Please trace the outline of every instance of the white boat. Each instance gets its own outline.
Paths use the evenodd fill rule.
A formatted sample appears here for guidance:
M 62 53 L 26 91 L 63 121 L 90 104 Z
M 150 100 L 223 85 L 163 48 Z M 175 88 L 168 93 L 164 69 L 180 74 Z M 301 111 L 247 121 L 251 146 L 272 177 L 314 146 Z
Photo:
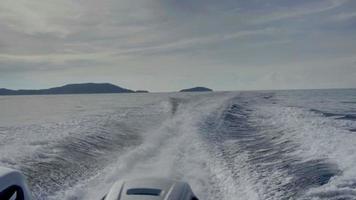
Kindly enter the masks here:
M 2 167 L 0 167 L 0 200 L 30 200 L 31 196 L 28 188 L 26 184 L 24 176 L 19 172 L 18 171 Z
M 140 179 L 125 181 L 119 181 L 114 184 L 110 189 L 106 195 L 101 200 L 198 200 L 188 183 L 180 181 L 176 181 L 167 179 L 145 178 L 147 179 Z M 26 184 L 25 177 L 18 171 L 2 167 L 0 167 L 0 200 L 31 200 L 31 194 Z
M 180 181 L 176 181 L 167 179 L 158 179 L 151 178 L 147 179 L 139 179 L 127 181 L 119 181 L 114 184 L 106 195 L 101 200 L 199 200 L 194 194 L 191 188 L 188 183 Z

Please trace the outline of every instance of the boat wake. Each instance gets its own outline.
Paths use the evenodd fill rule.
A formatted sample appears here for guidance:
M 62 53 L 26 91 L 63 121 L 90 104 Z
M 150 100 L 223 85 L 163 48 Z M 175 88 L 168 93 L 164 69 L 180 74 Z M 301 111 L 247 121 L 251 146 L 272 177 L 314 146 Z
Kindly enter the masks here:
M 346 107 L 335 113 L 335 108 L 320 109 L 321 105 L 306 103 L 290 94 L 274 92 L 243 92 L 239 93 L 221 92 L 200 94 L 153 94 L 145 96 L 141 102 L 134 102 L 132 96 L 97 96 L 80 106 L 84 113 L 73 115 L 71 121 L 39 122 L 21 125 L 7 125 L 0 127 L 0 141 L 11 141 L 1 148 L 0 163 L 4 166 L 18 169 L 24 172 L 36 199 L 100 199 L 116 180 L 143 178 L 168 178 L 187 181 L 200 199 L 220 199 L 224 200 L 245 199 L 356 199 L 356 175 L 355 171 L 356 157 L 356 137 L 351 130 L 356 128 L 355 122 L 351 116 L 355 113 L 345 112 Z M 102 98 L 111 103 L 92 110 L 93 104 Z M 122 100 L 132 103 L 120 107 Z M 349 102 L 348 99 L 341 98 L 340 102 Z M 297 98 L 297 103 L 289 101 Z M 18 153 L 22 148 L 24 153 Z M 118 98 L 121 102 L 115 103 Z

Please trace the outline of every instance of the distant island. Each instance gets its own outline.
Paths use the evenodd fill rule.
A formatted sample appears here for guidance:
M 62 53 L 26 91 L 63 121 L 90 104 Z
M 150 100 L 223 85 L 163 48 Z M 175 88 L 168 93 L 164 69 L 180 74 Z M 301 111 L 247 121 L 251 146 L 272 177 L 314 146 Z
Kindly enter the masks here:
M 149 91 L 145 90 L 137 90 L 134 92 L 139 93 L 149 93 Z
M 109 83 L 83 83 L 79 84 L 70 84 L 59 87 L 49 88 L 49 89 L 27 90 L 12 90 L 1 88 L 0 89 L 0 95 L 38 95 L 71 94 L 85 94 L 106 93 L 135 93 L 135 91 L 117 86 Z M 141 90 L 137 91 L 140 92 Z
M 180 90 L 180 92 L 212 92 L 213 90 L 209 88 L 203 87 L 194 87 L 192 88 Z

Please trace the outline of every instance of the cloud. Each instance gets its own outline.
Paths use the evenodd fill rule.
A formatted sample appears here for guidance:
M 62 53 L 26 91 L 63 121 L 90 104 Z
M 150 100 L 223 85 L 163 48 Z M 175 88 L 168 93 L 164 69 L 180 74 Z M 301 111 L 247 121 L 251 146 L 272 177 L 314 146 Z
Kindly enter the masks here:
M 87 59 L 97 60 L 100 59 L 104 59 L 110 54 L 100 53 L 89 53 L 85 54 L 48 54 L 42 55 L 44 54 L 32 55 L 25 55 L 5 54 L 0 54 L 0 61 L 19 61 L 32 63 L 45 62 L 43 61 L 50 63 L 57 63 L 76 60 Z
M 356 12 L 347 12 L 349 13 L 344 12 L 333 16 L 332 15 L 332 19 L 333 19 L 337 21 L 352 20 L 350 19 L 356 18 Z
M 40 34 L 52 34 L 59 37 L 63 37 L 71 33 L 65 23 L 74 20 L 78 17 L 76 12 L 80 12 L 79 6 L 70 1 L 61 1 L 45 0 L 31 1 L 21 0 L 15 1 L 7 0 L 3 0 L 0 4 L 0 17 L 2 26 L 7 26 L 12 29 L 27 34 L 31 35 Z
M 300 6 L 296 6 L 284 7 L 283 8 L 278 10 L 274 10 L 270 13 L 264 14 L 261 15 L 256 18 L 252 17 L 252 20 L 249 22 L 256 23 L 265 23 L 279 20 L 283 20 L 293 18 L 299 17 L 303 16 L 316 14 L 328 11 L 339 7 L 349 2 L 349 0 L 324 0 L 326 1 L 322 1 L 307 3 L 301 3 L 301 5 Z
M 113 0 L 104 0 L 100 1 L 92 0 L 79 0 L 75 1 L 67 0 L 38 0 L 34 1 L 20 0 L 15 1 L 9 0 L 2 0 L 0 3 L 0 24 L 15 31 L 26 34 L 36 36 L 50 35 L 56 37 L 64 38 L 72 34 L 86 31 L 94 31 L 99 34 L 111 34 L 110 29 L 120 28 L 119 34 L 126 31 L 128 27 L 138 27 L 154 17 L 155 13 L 150 10 L 148 5 L 151 4 L 152 0 L 148 0 L 144 2 L 139 0 L 121 0 L 120 2 Z M 119 31 L 113 30 L 117 33 Z
M 169 88 L 181 88 L 177 84 L 183 81 L 191 83 L 201 79 L 201 72 L 205 73 L 204 82 L 217 84 L 216 88 L 233 88 L 237 83 L 234 74 L 238 74 L 239 80 L 238 84 L 247 87 L 252 82 L 256 82 L 255 88 L 267 85 L 259 81 L 267 73 L 276 79 L 293 76 L 293 69 L 308 70 L 298 61 L 303 60 L 307 62 L 306 66 L 310 67 L 312 62 L 317 61 L 318 70 L 337 71 L 338 63 L 346 63 L 342 58 L 356 53 L 356 39 L 353 27 L 345 26 L 340 29 L 334 29 L 339 20 L 349 20 L 354 18 L 353 5 L 350 0 L 281 0 L 271 1 L 251 0 L 247 1 L 239 0 L 119 0 L 38 0 L 34 1 L 24 0 L 1 0 L 0 5 L 0 75 L 2 80 L 9 80 L 19 74 L 38 77 L 44 75 L 67 80 L 68 74 L 72 74 L 73 82 L 77 82 L 75 78 L 82 78 L 82 74 L 95 80 L 99 77 L 110 77 L 110 80 L 123 79 L 137 87 L 142 81 L 142 77 L 151 77 L 152 87 L 157 90 L 169 90 Z M 176 77 L 182 77 L 171 86 L 164 83 Z M 271 73 L 280 70 L 281 63 L 287 63 L 286 68 L 277 73 Z M 274 81 L 270 81 L 270 87 L 277 86 Z M 349 80 L 345 72 L 339 75 Z M 334 60 L 334 65 L 326 66 Z M 159 74 L 163 78 L 155 78 Z M 350 74 L 353 69 L 348 67 Z M 292 86 L 286 82 L 286 87 Z M 224 77 L 230 77 L 226 81 Z
M 149 53 L 167 51 L 182 49 L 188 49 L 194 47 L 222 42 L 228 40 L 232 40 L 250 36 L 263 35 L 270 35 L 279 31 L 273 28 L 263 28 L 265 29 L 249 30 L 244 30 L 231 33 L 220 34 L 216 35 L 205 36 L 199 37 L 187 38 L 180 40 L 152 46 L 141 48 L 135 48 L 125 51 L 119 52 L 124 54 L 137 53 Z
M 186 38 L 182 40 L 168 42 L 161 44 L 155 44 L 151 46 L 145 47 L 115 49 L 105 52 L 82 53 L 72 52 L 49 54 L 0 54 L 0 61 L 14 62 L 33 63 L 39 63 L 43 62 L 56 64 L 79 60 L 96 61 L 110 61 L 114 59 L 118 59 L 117 55 L 118 56 L 125 56 L 141 54 L 145 54 L 160 53 L 164 52 L 177 50 L 182 49 L 189 49 L 193 47 L 217 43 L 227 40 L 232 40 L 239 39 L 250 36 L 265 35 L 272 35 L 278 32 L 279 30 L 272 28 L 263 28 L 265 29 L 251 30 L 246 30 L 223 34 L 206 36 L 191 38 Z

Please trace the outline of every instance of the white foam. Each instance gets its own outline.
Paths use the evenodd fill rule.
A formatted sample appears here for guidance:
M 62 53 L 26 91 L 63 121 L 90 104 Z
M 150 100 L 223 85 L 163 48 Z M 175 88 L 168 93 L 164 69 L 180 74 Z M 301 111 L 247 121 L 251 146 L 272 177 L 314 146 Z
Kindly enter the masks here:
M 147 177 L 160 177 L 178 179 L 188 181 L 197 195 L 203 199 L 233 199 L 237 194 L 236 182 L 231 177 L 230 171 L 225 173 L 219 160 L 209 153 L 208 146 L 200 137 L 197 125 L 202 118 L 222 105 L 231 96 L 227 95 L 222 97 L 217 97 L 207 100 L 203 98 L 194 98 L 195 101 L 187 102 L 181 105 L 179 110 L 173 117 L 168 119 L 157 129 L 143 134 L 144 139 L 141 145 L 126 149 L 125 153 L 118 156 L 117 160 L 98 173 L 95 177 L 88 178 L 72 188 L 58 193 L 50 198 L 53 199 L 69 199 L 73 198 L 82 199 L 98 199 L 106 192 L 114 182 L 120 179 L 129 179 Z M 251 192 L 246 189 L 246 195 L 251 195 Z M 239 194 L 243 196 L 240 190 Z M 241 186 L 247 186 L 242 184 Z
M 333 163 L 337 164 L 337 168 L 343 173 L 332 178 L 329 183 L 321 187 L 311 190 L 309 193 L 334 190 L 339 185 L 351 180 L 356 184 L 356 172 L 355 168 L 356 164 L 356 135 L 345 129 L 344 129 L 346 121 L 336 120 L 332 118 L 328 118 L 302 108 L 291 107 L 287 107 L 276 105 L 257 105 L 258 112 L 255 117 L 262 124 L 276 127 L 276 131 L 283 130 L 283 135 L 281 140 L 288 141 L 292 141 L 298 145 L 298 149 L 293 154 L 305 160 L 320 159 L 326 159 Z

